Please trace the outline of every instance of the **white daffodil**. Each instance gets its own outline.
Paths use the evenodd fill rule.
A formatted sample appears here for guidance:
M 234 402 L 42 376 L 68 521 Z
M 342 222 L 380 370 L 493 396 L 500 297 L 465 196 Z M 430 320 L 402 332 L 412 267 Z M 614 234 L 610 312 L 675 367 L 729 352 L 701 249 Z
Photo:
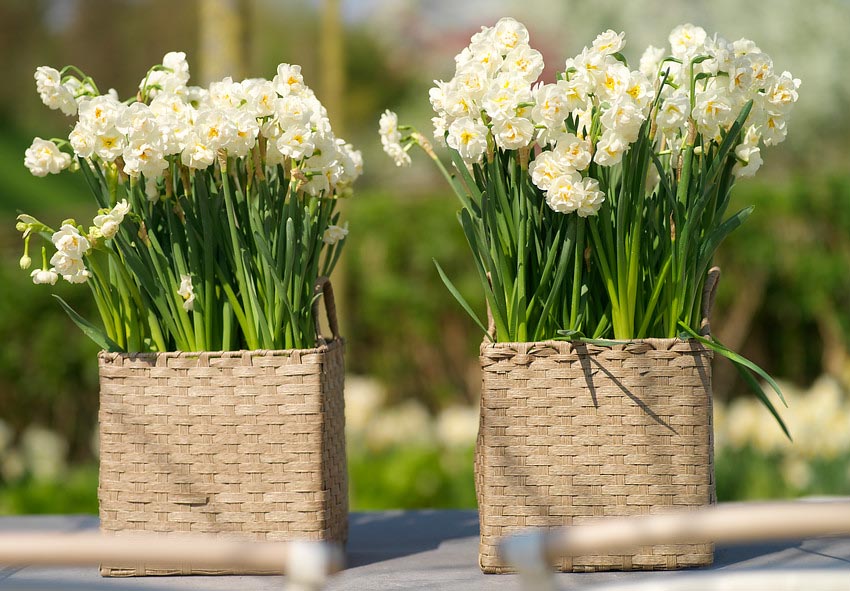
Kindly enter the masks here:
M 570 168 L 577 171 L 583 171 L 588 167 L 592 159 L 589 141 L 581 139 L 570 133 L 565 133 L 558 138 L 554 152 L 560 160 L 562 160 Z
M 176 293 L 183 299 L 183 309 L 187 311 L 192 311 L 193 309 L 195 296 L 192 283 L 191 275 L 181 274 L 181 283 Z
M 451 124 L 448 130 L 447 143 L 451 148 L 455 149 L 466 162 L 478 162 L 483 155 L 487 148 L 487 142 L 488 128 L 480 121 L 467 116 L 456 120 Z
M 607 130 L 602 136 L 596 146 L 596 150 L 594 154 L 594 162 L 602 166 L 612 166 L 620 162 L 624 153 L 628 150 L 629 144 L 624 138 L 616 133 Z
M 535 131 L 533 123 L 528 119 L 521 117 L 511 117 L 509 118 L 493 120 L 493 132 L 496 145 L 503 149 L 510 150 L 514 150 L 526 147 L 533 141 Z
M 333 245 L 347 237 L 348 233 L 348 225 L 347 223 L 343 226 L 333 225 L 329 225 L 323 234 L 322 239 L 325 244 Z
M 281 97 L 285 97 L 293 94 L 297 95 L 301 94 L 305 87 L 301 73 L 301 67 L 297 65 L 284 64 L 279 65 L 277 69 L 277 74 L 272 81 L 275 89 Z
M 562 213 L 571 213 L 578 209 L 584 199 L 584 184 L 581 175 L 575 171 L 558 177 L 553 180 L 546 192 L 546 201 L 548 206 L 553 210 Z
M 387 109 L 382 115 L 379 121 L 379 133 L 384 151 L 392 158 L 397 166 L 408 166 L 411 162 L 411 158 L 401 145 L 402 135 L 398 128 L 398 118 L 397 114 Z
M 525 26 L 521 23 L 510 17 L 506 17 L 499 20 L 493 28 L 493 41 L 497 50 L 503 55 L 505 55 L 519 46 L 529 44 L 529 34 Z
M 620 52 L 625 45 L 625 32 L 618 33 L 609 29 L 596 37 L 592 44 L 593 50 L 602 55 L 609 55 Z
M 88 252 L 90 248 L 90 244 L 86 237 L 82 236 L 77 228 L 69 224 L 65 224 L 61 226 L 60 230 L 52 235 L 51 239 L 54 246 L 58 252 L 70 257 L 79 259 Z
M 43 177 L 49 174 L 57 174 L 69 166 L 71 162 L 71 157 L 69 154 L 62 152 L 54 142 L 36 137 L 29 148 L 25 152 L 24 164 L 33 176 Z
M 55 270 L 41 269 L 37 269 L 31 272 L 31 277 L 34 284 L 45 284 L 54 285 L 58 279 L 59 275 Z
M 575 211 L 581 217 L 587 217 L 592 215 L 596 215 L 604 202 L 605 198 L 604 193 L 599 190 L 598 180 L 588 177 L 583 179 L 583 184 L 582 191 L 579 192 L 580 200 Z
M 36 81 L 37 90 L 43 103 L 52 110 L 60 109 L 67 116 L 76 115 L 78 106 L 71 89 L 61 83 L 61 75 L 57 70 L 45 66 L 37 67 L 34 77 Z
M 544 191 L 548 190 L 555 179 L 561 176 L 573 173 L 574 171 L 561 156 L 553 151 L 548 150 L 539 153 L 533 161 L 529 163 L 529 171 L 534 185 Z
M 125 199 L 115 205 L 108 213 L 97 215 L 93 221 L 94 226 L 98 229 L 101 236 L 107 240 L 115 236 L 126 214 L 130 211 L 130 207 Z M 155 185 L 154 183 L 147 183 Z

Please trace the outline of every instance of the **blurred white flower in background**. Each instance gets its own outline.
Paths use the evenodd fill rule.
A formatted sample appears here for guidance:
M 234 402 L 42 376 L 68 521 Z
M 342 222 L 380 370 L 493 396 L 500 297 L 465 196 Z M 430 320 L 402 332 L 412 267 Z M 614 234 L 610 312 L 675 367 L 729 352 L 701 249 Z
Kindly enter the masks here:
M 455 405 L 447 408 L 440 412 L 436 419 L 436 434 L 439 441 L 444 447 L 462 447 L 474 445 L 477 437 L 479 422 L 479 412 L 476 407 Z
M 20 450 L 25 464 L 26 470 L 34 479 L 42 481 L 56 481 L 64 474 L 66 467 L 67 444 L 63 438 L 54 432 L 38 426 L 30 426 L 23 432 L 20 442 Z

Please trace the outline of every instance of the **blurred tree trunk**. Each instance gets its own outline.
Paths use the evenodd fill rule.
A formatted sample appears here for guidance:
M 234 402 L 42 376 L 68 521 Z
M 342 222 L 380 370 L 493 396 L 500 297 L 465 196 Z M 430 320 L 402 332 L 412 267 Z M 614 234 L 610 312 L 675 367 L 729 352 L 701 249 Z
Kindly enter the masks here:
M 242 17 L 247 12 L 247 6 L 244 0 L 200 0 L 198 7 L 199 17 L 199 45 L 200 83 L 204 86 L 230 75 L 234 80 L 240 80 L 245 76 L 244 59 L 244 41 Z
M 319 52 L 321 101 L 327 110 L 336 137 L 345 137 L 345 122 L 343 100 L 345 77 L 343 46 L 343 30 L 341 20 L 341 9 L 340 0 L 322 0 L 321 5 L 320 42 Z M 336 301 L 343 332 L 345 332 L 346 318 L 347 285 L 345 279 L 345 255 L 340 261 L 333 280 L 335 289 L 341 296 Z M 345 200 L 340 200 L 338 209 L 345 215 Z
M 344 78 L 343 33 L 341 19 L 340 0 L 322 0 L 321 17 L 320 51 L 321 99 L 327 109 L 336 135 L 344 137 L 344 115 L 343 108 Z

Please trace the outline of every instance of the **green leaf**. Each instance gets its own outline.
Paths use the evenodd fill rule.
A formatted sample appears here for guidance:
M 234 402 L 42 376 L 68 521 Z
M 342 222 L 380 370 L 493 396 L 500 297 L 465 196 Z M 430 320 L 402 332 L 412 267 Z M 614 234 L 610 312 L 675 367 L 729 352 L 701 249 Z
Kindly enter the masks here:
M 461 306 L 491 341 L 493 340 L 487 329 L 465 299 L 447 276 L 439 264 L 436 259 L 432 259 L 444 284 Z
M 767 382 L 776 393 L 783 404 L 787 407 L 787 403 L 776 381 L 765 371 L 759 366 L 730 349 L 715 339 L 708 339 L 698 334 L 685 324 L 680 322 L 681 327 L 687 335 L 708 347 L 713 351 L 731 360 L 740 374 L 741 373 L 748 385 L 774 416 L 790 440 L 790 435 L 785 424 L 768 399 L 762 388 L 749 372 L 755 373 Z
M 54 294 L 52 295 L 59 303 L 74 323 L 81 329 L 83 333 L 104 350 L 111 352 L 125 352 L 121 347 L 107 336 L 104 331 L 91 323 L 78 314 L 73 308 L 58 295 Z

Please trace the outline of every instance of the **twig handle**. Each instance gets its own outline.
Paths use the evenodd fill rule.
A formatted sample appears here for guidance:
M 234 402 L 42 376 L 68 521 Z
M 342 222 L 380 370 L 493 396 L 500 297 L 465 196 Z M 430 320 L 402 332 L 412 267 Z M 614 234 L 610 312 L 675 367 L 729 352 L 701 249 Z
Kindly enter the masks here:
M 321 295 L 321 298 L 317 297 L 313 300 L 312 312 L 315 322 L 315 328 L 317 337 L 321 338 L 321 328 L 319 316 L 319 300 L 323 299 L 329 327 L 334 340 L 341 339 L 340 334 L 332 285 L 328 277 L 324 276 L 320 276 L 316 281 L 314 287 L 314 295 Z
M 702 336 L 710 336 L 710 319 L 714 304 L 718 284 L 721 273 L 719 266 L 715 266 L 709 270 L 704 284 L 702 302 L 702 318 L 699 333 Z

